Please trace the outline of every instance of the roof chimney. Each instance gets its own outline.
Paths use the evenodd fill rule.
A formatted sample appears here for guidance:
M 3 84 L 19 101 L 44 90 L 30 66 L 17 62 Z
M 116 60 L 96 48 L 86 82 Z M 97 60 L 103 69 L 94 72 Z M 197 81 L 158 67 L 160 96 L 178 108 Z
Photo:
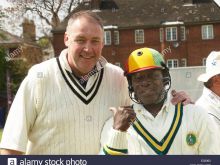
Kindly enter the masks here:
M 101 0 L 93 0 L 91 1 L 92 5 L 91 3 L 92 7 L 91 5 L 92 9 L 100 9 Z
M 29 20 L 25 18 L 22 24 L 23 30 L 23 36 L 24 40 L 29 41 L 35 41 L 36 39 L 36 34 L 35 25 L 33 20 Z
M 92 9 L 100 9 L 101 1 L 102 0 L 83 0 L 82 3 L 86 6 L 88 6 Z

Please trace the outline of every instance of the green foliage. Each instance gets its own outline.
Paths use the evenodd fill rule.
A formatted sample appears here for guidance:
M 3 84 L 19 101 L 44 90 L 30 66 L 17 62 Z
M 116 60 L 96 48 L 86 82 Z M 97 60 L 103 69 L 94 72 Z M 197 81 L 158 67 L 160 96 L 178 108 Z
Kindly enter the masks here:
M 0 29 L 2 29 L 2 23 L 3 25 L 2 21 L 2 18 L 6 17 L 5 12 L 4 14 L 3 10 L 0 10 Z
M 0 38 L 4 40 L 7 40 L 7 38 L 5 34 L 0 32 Z
M 10 73 L 11 81 L 11 86 L 12 94 L 15 95 L 20 85 L 20 84 L 26 75 L 27 74 L 29 65 L 28 66 L 27 62 L 20 60 L 13 60 L 6 61 L 5 56 L 6 58 L 5 50 L 2 48 L 0 48 L 0 91 L 6 91 L 7 89 L 6 84 L 7 86 L 6 79 L 6 72 L 7 68 L 9 72 Z
M 12 61 L 8 61 L 8 67 L 10 74 L 12 83 L 11 86 L 12 94 L 15 95 L 22 81 L 25 77 L 27 74 L 28 70 L 28 66 L 27 62 L 20 60 L 15 61 L 11 60 Z
M 45 48 L 49 46 L 50 40 L 48 38 L 44 37 L 44 38 L 39 39 L 37 43 L 38 43 L 38 44 L 41 48 Z
M 0 141 L 1 139 L 3 130 L 1 128 L 0 131 Z

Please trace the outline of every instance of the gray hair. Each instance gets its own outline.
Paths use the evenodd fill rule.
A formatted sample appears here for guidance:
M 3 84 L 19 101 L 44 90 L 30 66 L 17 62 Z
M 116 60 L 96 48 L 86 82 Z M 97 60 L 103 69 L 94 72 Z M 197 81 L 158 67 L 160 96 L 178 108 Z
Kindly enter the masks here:
M 70 16 L 69 20 L 68 21 L 67 27 L 66 28 L 66 32 L 70 31 L 69 30 L 69 29 L 75 20 L 81 17 L 84 17 L 89 18 L 93 20 L 99 25 L 100 25 L 101 29 L 104 30 L 103 25 L 102 18 L 101 20 L 100 15 L 99 17 L 96 13 L 89 10 L 83 10 L 85 11 L 81 11 L 77 12 Z

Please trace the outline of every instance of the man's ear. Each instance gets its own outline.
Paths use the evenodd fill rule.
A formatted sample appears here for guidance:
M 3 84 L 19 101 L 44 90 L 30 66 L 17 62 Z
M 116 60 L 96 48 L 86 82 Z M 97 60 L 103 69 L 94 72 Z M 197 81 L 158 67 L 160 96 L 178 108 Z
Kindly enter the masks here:
M 104 41 L 102 41 L 102 50 L 104 46 Z
M 67 48 L 69 45 L 69 39 L 70 41 L 69 36 L 65 31 L 64 36 L 64 43 Z

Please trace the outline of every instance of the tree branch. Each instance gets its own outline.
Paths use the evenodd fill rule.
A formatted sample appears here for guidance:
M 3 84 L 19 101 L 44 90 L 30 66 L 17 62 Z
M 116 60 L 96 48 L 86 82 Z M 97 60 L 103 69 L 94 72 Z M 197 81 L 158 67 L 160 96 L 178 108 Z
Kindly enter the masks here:
M 71 0 L 69 6 L 68 10 L 68 14 L 70 14 L 72 10 L 72 6 L 74 2 L 74 0 Z M 79 1 L 77 0 L 76 0 L 77 2 Z
M 59 3 L 59 4 L 55 12 L 58 14 L 59 11 L 61 6 L 62 6 L 63 2 L 63 0 L 60 0 Z

